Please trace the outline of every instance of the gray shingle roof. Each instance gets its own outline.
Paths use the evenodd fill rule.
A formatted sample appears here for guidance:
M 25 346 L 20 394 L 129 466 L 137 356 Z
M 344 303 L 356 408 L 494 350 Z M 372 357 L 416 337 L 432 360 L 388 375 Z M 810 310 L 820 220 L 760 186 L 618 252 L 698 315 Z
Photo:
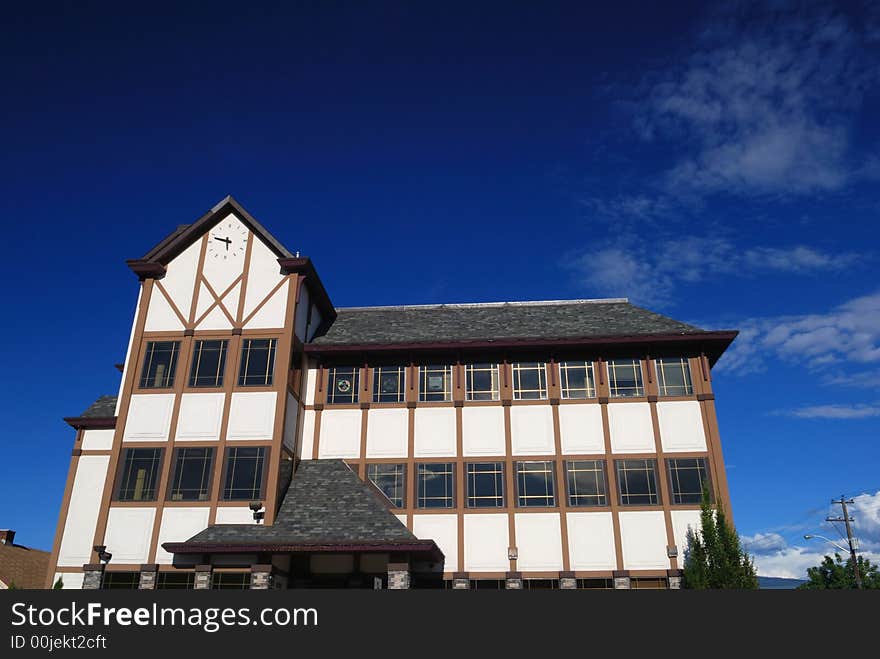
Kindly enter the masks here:
M 622 299 L 475 304 L 339 308 L 336 320 L 325 334 L 313 340 L 316 345 L 347 345 L 456 342 L 523 339 L 566 339 L 667 334 L 700 334 L 704 330 L 638 307 Z
M 394 516 L 371 488 L 367 485 L 341 460 L 306 460 L 299 464 L 273 525 L 267 526 L 252 524 L 223 524 L 211 526 L 189 539 L 187 543 L 238 545 L 266 544 L 273 545 L 365 544 L 418 542 L 417 538 Z
M 114 417 L 117 400 L 117 396 L 105 395 L 100 397 L 87 408 L 80 416 L 83 418 L 101 418 Z

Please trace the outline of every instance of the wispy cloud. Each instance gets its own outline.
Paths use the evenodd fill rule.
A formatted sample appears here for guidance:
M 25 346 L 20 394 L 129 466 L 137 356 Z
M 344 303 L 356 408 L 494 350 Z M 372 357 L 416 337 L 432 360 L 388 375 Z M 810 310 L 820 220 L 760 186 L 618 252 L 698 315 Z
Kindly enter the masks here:
M 802 245 L 783 248 L 769 247 L 738 248 L 731 241 L 721 238 L 688 237 L 677 239 L 670 239 L 648 246 L 635 238 L 581 254 L 568 254 L 565 264 L 574 274 L 579 285 L 599 295 L 626 296 L 639 303 L 662 305 L 669 302 L 676 287 L 681 284 L 700 282 L 705 279 L 722 275 L 735 276 L 748 276 L 767 273 L 805 274 L 841 270 L 858 261 L 859 257 L 852 253 L 832 254 Z
M 808 419 L 861 419 L 880 416 L 880 405 L 856 404 L 830 404 L 826 405 L 809 406 L 785 411 L 780 413 L 793 417 Z
M 776 356 L 790 362 L 803 364 L 819 372 L 838 362 L 847 362 L 861 366 L 880 363 L 880 290 L 871 294 L 852 299 L 825 313 L 748 319 L 736 324 L 741 328 L 740 335 L 718 364 L 719 371 L 745 374 L 760 369 L 764 359 L 769 356 Z
M 779 533 L 757 533 L 752 536 L 741 536 L 742 545 L 748 552 L 753 554 L 779 551 L 787 547 L 787 542 Z

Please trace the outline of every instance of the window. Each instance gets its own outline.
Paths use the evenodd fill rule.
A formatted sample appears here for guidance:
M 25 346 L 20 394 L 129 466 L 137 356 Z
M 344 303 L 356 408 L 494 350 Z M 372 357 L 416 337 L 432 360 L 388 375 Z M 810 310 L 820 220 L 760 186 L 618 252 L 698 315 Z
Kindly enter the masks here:
M 417 464 L 417 508 L 454 508 L 454 463 L 449 463 Z
M 472 401 L 499 400 L 500 393 L 499 382 L 499 370 L 497 364 L 468 364 L 466 367 L 466 399 Z
M 504 507 L 504 465 L 500 462 L 487 462 L 485 463 L 470 463 L 466 464 L 467 499 L 466 504 L 469 508 L 495 507 L 499 508 Z
M 125 449 L 121 465 L 121 469 L 118 480 L 119 484 L 116 499 L 120 501 L 155 501 L 161 468 L 163 449 L 157 448 L 135 448 L 133 449 Z
M 620 359 L 608 361 L 609 384 L 611 397 L 636 397 L 644 395 L 641 372 L 640 361 L 636 359 Z
M 393 506 L 400 508 L 404 507 L 405 503 L 406 469 L 405 464 L 367 464 L 367 475 L 370 480 L 387 498 Z
M 711 487 L 705 458 L 677 458 L 666 460 L 672 504 L 700 504 L 702 500 L 702 493 L 704 485 L 708 488 L 711 496 Z
M 189 383 L 189 387 L 222 387 L 228 342 L 224 340 L 197 340 L 194 344 L 194 350 Z
M 327 397 L 327 403 L 332 404 L 358 403 L 358 397 L 359 375 L 360 369 L 356 367 L 343 367 L 339 368 L 331 368 L 329 374 L 329 379 Z
M 656 484 L 656 461 L 652 459 L 633 459 L 629 460 L 616 460 L 616 466 L 619 494 L 619 504 L 624 505 L 654 505 L 659 503 L 659 496 Z
M 169 388 L 173 386 L 179 347 L 179 341 L 165 341 L 161 342 L 147 342 L 140 382 L 140 388 Z
M 239 386 L 269 386 L 273 384 L 273 376 L 277 339 L 245 339 L 242 343 L 242 349 L 239 372 Z
M 169 492 L 169 499 L 173 501 L 203 501 L 209 498 L 214 449 L 210 448 L 179 448 L 175 450 L 173 476 Z
M 660 396 L 685 396 L 694 394 L 688 359 L 684 358 L 658 358 L 656 362 L 656 366 L 659 392 Z
M 517 505 L 521 507 L 540 506 L 556 506 L 555 489 L 554 465 L 552 461 L 516 462 L 517 486 Z
M 605 474 L 605 465 L 603 460 L 575 460 L 566 462 L 568 494 L 568 501 L 570 506 L 607 506 Z
M 546 365 L 542 362 L 530 362 L 528 363 L 514 363 L 512 367 L 513 389 L 513 398 L 517 400 L 535 400 L 547 398 L 546 374 Z
M 239 500 L 254 501 L 262 499 L 262 489 L 264 465 L 266 454 L 266 447 L 236 447 L 226 449 L 226 467 L 222 499 L 227 500 Z
M 250 585 L 250 573 L 244 572 L 214 572 L 212 576 L 212 589 L 249 589 Z
M 596 397 L 593 368 L 592 362 L 582 361 L 567 361 L 560 363 L 561 397 L 565 399 L 584 399 Z
M 384 367 L 374 367 L 373 402 L 388 403 L 388 402 L 395 403 L 403 402 L 405 398 L 405 367 L 401 366 L 388 366 Z
M 194 572 L 164 572 L 160 571 L 157 576 L 156 585 L 156 589 L 194 589 L 195 577 Z
M 419 400 L 427 402 L 434 401 L 450 401 L 452 398 L 452 367 L 449 365 L 428 365 L 419 367 Z
M 140 581 L 140 572 L 105 572 L 102 581 L 102 589 L 138 589 Z

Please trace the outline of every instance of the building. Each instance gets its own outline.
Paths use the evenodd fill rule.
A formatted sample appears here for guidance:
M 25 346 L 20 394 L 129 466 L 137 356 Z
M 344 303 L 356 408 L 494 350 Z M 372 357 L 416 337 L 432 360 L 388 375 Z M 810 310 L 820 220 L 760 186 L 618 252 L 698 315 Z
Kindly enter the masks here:
M 698 522 L 703 483 L 730 510 L 710 370 L 737 333 L 732 331 L 706 331 L 631 305 L 625 299 L 351 308 L 335 309 L 310 260 L 289 251 L 230 197 L 192 224 L 182 225 L 141 258 L 127 262 L 141 284 L 118 395 L 100 398 L 80 416 L 65 419 L 77 432 L 46 584 L 62 575 L 66 587 L 147 588 L 387 587 L 528 588 L 678 587 L 687 527 Z
M 49 552 L 28 547 L 14 543 L 15 531 L 0 529 L 0 589 L 39 589 L 44 587 L 45 576 L 49 566 Z

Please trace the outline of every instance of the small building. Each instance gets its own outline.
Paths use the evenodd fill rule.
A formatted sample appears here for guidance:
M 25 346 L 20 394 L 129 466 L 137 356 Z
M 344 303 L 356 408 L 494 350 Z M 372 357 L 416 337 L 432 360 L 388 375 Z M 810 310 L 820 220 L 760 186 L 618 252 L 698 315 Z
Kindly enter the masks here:
M 300 587 L 597 588 L 677 588 L 688 529 L 699 524 L 699 504 L 704 486 L 731 511 L 710 372 L 737 332 L 704 330 L 616 299 L 335 308 L 310 259 L 290 252 L 231 197 L 194 222 L 176 229 L 141 258 L 127 262 L 141 283 L 118 393 L 100 398 L 81 415 L 67 418 L 76 435 L 46 586 L 62 575 L 66 588 L 296 588 Z
M 49 552 L 24 546 L 14 543 L 15 531 L 0 529 L 0 589 L 40 589 L 45 587 L 45 580 L 49 564 L 50 556 Z

